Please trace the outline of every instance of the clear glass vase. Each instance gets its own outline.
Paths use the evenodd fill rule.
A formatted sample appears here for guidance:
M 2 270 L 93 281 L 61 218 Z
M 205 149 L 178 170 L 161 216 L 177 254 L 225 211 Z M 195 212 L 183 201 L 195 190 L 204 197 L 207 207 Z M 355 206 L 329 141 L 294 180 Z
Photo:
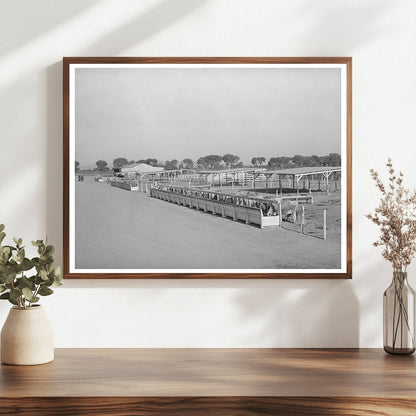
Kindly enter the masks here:
M 394 271 L 391 285 L 385 290 L 383 298 L 383 312 L 384 334 L 384 349 L 387 353 L 394 354 L 412 354 L 415 350 L 415 292 L 407 282 L 407 272 Z

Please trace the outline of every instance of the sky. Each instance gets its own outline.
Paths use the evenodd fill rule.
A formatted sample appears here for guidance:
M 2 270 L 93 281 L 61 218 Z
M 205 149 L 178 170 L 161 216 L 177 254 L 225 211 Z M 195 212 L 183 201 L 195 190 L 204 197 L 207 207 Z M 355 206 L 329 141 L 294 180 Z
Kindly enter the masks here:
M 244 163 L 249 164 L 252 157 L 264 156 L 267 160 L 271 157 L 301 155 L 326 155 L 330 153 L 341 153 L 341 70 L 336 68 L 232 68 L 77 68 L 75 76 L 75 156 L 81 167 L 94 165 L 97 160 L 106 160 L 110 167 L 115 158 L 124 157 L 130 160 L 153 158 L 163 161 L 190 158 L 196 161 L 199 157 L 211 154 L 223 155 L 227 153 L 237 154 Z

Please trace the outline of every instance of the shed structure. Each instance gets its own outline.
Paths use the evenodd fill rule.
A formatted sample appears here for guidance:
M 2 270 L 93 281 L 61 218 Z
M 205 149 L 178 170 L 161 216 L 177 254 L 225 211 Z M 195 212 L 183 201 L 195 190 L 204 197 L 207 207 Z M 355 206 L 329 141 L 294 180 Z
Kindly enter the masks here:
M 275 170 L 268 170 L 262 173 L 265 175 L 266 187 L 267 189 L 269 181 L 275 180 L 279 180 L 279 188 L 282 192 L 282 178 L 292 178 L 292 183 L 293 189 L 299 192 L 299 183 L 302 178 L 303 180 L 303 187 L 306 188 L 311 189 L 310 181 L 312 176 L 318 176 L 319 186 L 320 189 L 320 180 L 322 177 L 327 193 L 329 190 L 329 179 L 335 172 L 341 172 L 341 167 L 326 167 L 321 166 L 317 167 L 304 167 Z M 256 178 L 260 174 L 255 174 Z M 335 186 L 338 186 L 335 180 Z

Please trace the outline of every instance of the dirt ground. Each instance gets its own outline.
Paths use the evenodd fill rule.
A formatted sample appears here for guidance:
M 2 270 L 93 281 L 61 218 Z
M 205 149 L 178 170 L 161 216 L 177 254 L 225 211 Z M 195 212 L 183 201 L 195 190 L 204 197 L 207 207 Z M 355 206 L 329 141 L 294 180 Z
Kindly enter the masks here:
M 301 228 L 302 205 L 304 208 L 304 213 L 305 223 L 303 233 L 312 236 L 319 238 L 323 238 L 323 225 L 324 209 L 328 210 L 326 216 L 327 230 L 327 238 L 328 240 L 340 243 L 341 241 L 341 196 L 339 191 L 328 195 L 322 192 L 314 192 L 312 195 L 314 199 L 314 204 L 304 203 L 300 204 L 296 207 L 294 203 L 284 202 L 282 205 L 283 215 L 289 209 L 296 209 L 297 215 L 297 223 L 283 222 L 283 227 L 290 230 L 300 232 Z
M 76 182 L 75 239 L 75 258 L 76 268 L 89 269 L 272 269 L 328 269 L 339 268 L 341 263 L 341 247 L 339 239 L 328 233 L 328 240 L 324 241 L 318 230 L 315 235 L 303 235 L 287 228 L 297 225 L 285 223 L 285 228 L 276 227 L 260 228 L 152 198 L 142 192 L 131 192 L 102 183 L 92 181 Z M 338 203 L 328 204 L 324 197 L 316 200 L 316 205 L 304 205 L 313 231 L 313 222 L 318 220 L 324 205 L 335 212 L 339 207 Z
M 295 201 L 283 200 L 282 207 L 282 216 L 285 217 L 289 210 L 296 210 L 296 222 L 283 221 L 283 228 L 296 232 L 301 232 L 302 212 L 302 205 L 304 210 L 304 222 L 303 233 L 318 238 L 323 238 L 324 209 L 327 210 L 326 218 L 327 228 L 327 239 L 341 244 L 341 193 L 338 187 L 336 191 L 332 182 L 328 196 L 325 190 L 319 191 L 315 183 L 311 183 L 317 188 L 310 193 L 307 189 L 300 190 L 300 195 L 309 195 L 313 197 L 313 204 L 301 201 L 297 205 Z M 248 194 L 252 196 L 262 196 L 268 198 L 276 196 L 276 189 L 270 189 L 267 191 L 257 185 L 258 189 L 225 186 L 212 188 L 218 191 L 229 193 L 239 193 Z M 296 196 L 296 192 L 286 187 L 283 194 L 285 196 Z

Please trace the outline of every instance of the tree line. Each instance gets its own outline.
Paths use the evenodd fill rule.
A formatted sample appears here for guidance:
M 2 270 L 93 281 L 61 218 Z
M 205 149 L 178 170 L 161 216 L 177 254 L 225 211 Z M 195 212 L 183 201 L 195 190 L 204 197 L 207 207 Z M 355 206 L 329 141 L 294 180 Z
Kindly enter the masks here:
M 219 170 L 224 169 L 248 167 L 241 161 L 239 156 L 231 154 L 219 155 L 210 154 L 199 158 L 195 161 L 190 158 L 186 158 L 181 161 L 175 159 L 164 161 L 159 161 L 155 158 L 151 158 L 135 160 L 129 160 L 124 157 L 119 157 L 113 160 L 113 168 L 120 168 L 135 163 L 143 163 L 155 167 L 162 167 L 166 170 L 188 169 L 203 170 Z M 336 166 L 341 166 L 341 155 L 337 153 L 331 153 L 324 156 L 319 156 L 315 155 L 309 156 L 295 155 L 292 157 L 283 156 L 271 157 L 266 164 L 266 158 L 262 156 L 252 157 L 250 166 L 255 167 L 266 167 L 270 169 L 281 169 L 303 167 Z M 108 166 L 108 162 L 103 160 L 97 160 L 94 170 L 100 173 L 104 173 L 110 170 Z M 75 161 L 75 171 L 79 172 L 79 162 Z

